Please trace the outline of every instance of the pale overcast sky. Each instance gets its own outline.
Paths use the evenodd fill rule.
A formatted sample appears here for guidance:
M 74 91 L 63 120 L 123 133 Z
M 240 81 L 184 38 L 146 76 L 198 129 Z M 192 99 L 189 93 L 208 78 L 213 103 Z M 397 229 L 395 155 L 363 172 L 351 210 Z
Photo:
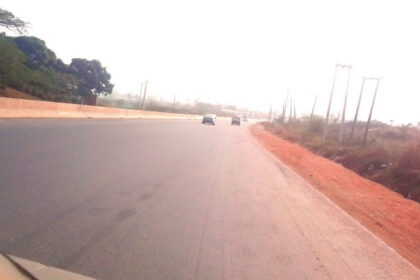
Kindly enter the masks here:
M 99 59 L 111 74 L 116 89 L 121 93 L 139 93 L 141 80 L 150 80 L 150 93 L 157 98 L 171 99 L 175 93 L 179 98 L 245 106 L 253 109 L 268 110 L 271 101 L 279 108 L 288 87 L 296 100 L 298 114 L 309 113 L 315 94 L 320 98 L 316 113 L 324 115 L 336 63 L 344 63 L 353 65 L 349 94 L 347 119 L 352 119 L 361 84 L 361 75 L 382 77 L 373 118 L 384 121 L 413 122 L 420 121 L 420 87 L 418 80 L 420 73 L 420 46 L 419 33 L 420 21 L 418 1 L 369 1 L 312 0 L 302 1 L 245 1 L 222 0 L 202 1 L 197 0 L 185 1 L 168 0 L 112 1 L 2 0 L 0 6 L 32 24 L 28 34 L 39 37 L 67 63 L 74 57 Z M 332 112 L 341 111 L 346 72 L 339 73 Z M 373 88 L 368 86 L 363 100 L 361 118 L 366 119 Z

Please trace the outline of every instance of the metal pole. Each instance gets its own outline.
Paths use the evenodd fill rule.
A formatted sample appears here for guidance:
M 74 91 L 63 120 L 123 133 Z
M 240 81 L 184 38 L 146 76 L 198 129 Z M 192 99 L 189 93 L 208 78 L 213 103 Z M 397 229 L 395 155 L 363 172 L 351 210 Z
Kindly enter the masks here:
M 352 144 L 353 134 L 354 134 L 355 126 L 357 122 L 358 114 L 360 106 L 363 93 L 363 92 L 365 81 L 366 80 L 365 77 L 362 77 L 362 84 L 358 101 L 355 115 L 354 120 L 352 126 L 349 142 L 350 142 L 350 146 Z
M 315 96 L 314 102 L 311 114 L 311 117 L 310 118 L 312 119 L 314 114 L 314 110 L 316 105 L 317 100 L 317 96 Z
M 292 108 L 293 100 L 291 97 L 290 104 L 290 109 L 289 122 L 292 122 Z
M 364 136 L 363 141 L 363 145 L 367 144 L 366 143 L 368 132 L 372 115 L 375 102 L 378 88 L 380 80 L 381 79 L 375 79 L 377 80 L 377 84 L 375 90 L 374 96 L 372 102 L 371 108 L 368 120 L 368 122 L 367 122 Z
M 335 69 L 333 81 L 332 87 L 330 95 L 329 103 L 326 116 L 323 133 L 322 140 L 325 141 L 327 134 L 328 127 L 329 117 L 331 106 L 333 95 L 334 90 L 335 86 L 336 79 L 338 67 L 338 63 L 335 67 Z
M 282 118 L 282 122 L 285 122 L 286 118 L 286 114 L 288 99 L 289 93 L 289 89 L 287 89 L 287 92 L 284 106 L 283 107 Z
M 340 129 L 339 140 L 339 144 L 342 144 L 343 137 L 344 131 L 344 124 L 345 120 L 346 106 L 348 94 L 349 85 L 351 70 L 351 66 L 350 66 L 346 68 L 348 68 L 348 74 L 346 88 L 344 102 L 342 116 Z
M 144 82 L 142 82 L 141 85 L 139 97 L 138 102 L 138 108 L 141 109 L 141 105 L 143 90 Z
M 287 97 L 283 99 L 283 104 L 282 108 L 281 121 L 284 122 L 285 114 L 286 107 Z
M 142 102 L 142 108 L 144 111 L 145 107 L 145 103 L 147 90 L 148 82 L 150 81 L 145 81 L 144 92 Z

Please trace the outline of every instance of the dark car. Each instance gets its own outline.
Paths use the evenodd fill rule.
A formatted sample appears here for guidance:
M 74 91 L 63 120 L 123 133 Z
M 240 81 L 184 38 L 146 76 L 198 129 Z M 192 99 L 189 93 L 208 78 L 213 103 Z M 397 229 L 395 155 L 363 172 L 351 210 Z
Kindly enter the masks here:
M 231 125 L 240 125 L 241 123 L 241 118 L 238 116 L 233 116 L 232 118 Z
M 204 116 L 202 122 L 202 124 L 208 124 L 206 123 L 210 124 L 215 125 L 216 115 L 212 114 L 208 114 Z

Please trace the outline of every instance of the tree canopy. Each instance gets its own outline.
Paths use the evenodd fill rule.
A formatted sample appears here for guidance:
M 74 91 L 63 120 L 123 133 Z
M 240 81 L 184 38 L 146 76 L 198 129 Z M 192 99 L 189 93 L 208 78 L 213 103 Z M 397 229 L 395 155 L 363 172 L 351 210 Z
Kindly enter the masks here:
M 25 36 L 14 37 L 10 37 L 1 32 L 0 37 L 0 84 L 2 84 L 22 91 L 41 99 L 64 102 L 85 103 L 89 100 L 95 99 L 94 97 L 101 94 L 111 94 L 113 87 L 110 81 L 111 76 L 101 64 L 98 60 L 73 59 L 70 65 L 65 64 L 64 62 L 56 57 L 55 53 L 46 46 L 45 42 L 38 38 Z
M 20 50 L 26 55 L 27 59 L 27 64 L 30 68 L 35 69 L 40 69 L 43 67 L 47 68 L 50 67 L 54 67 L 56 63 L 57 59 L 55 53 L 46 47 L 45 41 L 35 37 L 21 36 L 15 38 L 14 41 Z
M 98 60 L 89 60 L 78 58 L 73 58 L 70 67 L 70 73 L 79 78 L 81 82 L 78 85 L 78 93 L 82 96 L 88 96 L 92 94 L 98 95 L 102 94 L 106 95 L 111 93 L 114 85 L 110 83 L 111 76 L 101 64 Z
M 111 94 L 113 89 L 113 84 L 110 82 L 111 76 L 98 60 L 88 60 L 80 58 L 74 58 L 69 66 L 60 59 L 58 59 L 55 53 L 49 49 L 44 41 L 36 37 L 28 36 L 8 37 L 4 32 L 0 34 L 0 85 L 5 85 L 25 92 L 41 99 L 57 101 L 94 104 L 90 100 L 96 100 L 96 95 L 107 94 Z M 17 32 L 21 34 L 25 32 L 28 24 L 8 11 L 0 8 L 0 26 Z
M 14 31 L 18 32 L 20 34 L 25 33 L 28 24 L 19 18 L 15 16 L 10 12 L 1 8 L 0 9 L 0 26 L 2 26 Z

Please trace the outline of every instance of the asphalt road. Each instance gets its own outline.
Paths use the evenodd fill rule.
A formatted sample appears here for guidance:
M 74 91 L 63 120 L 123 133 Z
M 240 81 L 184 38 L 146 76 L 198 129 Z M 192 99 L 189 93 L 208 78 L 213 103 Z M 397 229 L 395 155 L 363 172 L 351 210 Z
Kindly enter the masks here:
M 198 121 L 79 120 L 0 120 L 0 249 L 14 255 L 101 279 L 420 279 L 419 271 L 264 150 L 250 135 L 246 126 L 230 126 L 227 122 L 219 121 L 216 126 L 203 125 Z

